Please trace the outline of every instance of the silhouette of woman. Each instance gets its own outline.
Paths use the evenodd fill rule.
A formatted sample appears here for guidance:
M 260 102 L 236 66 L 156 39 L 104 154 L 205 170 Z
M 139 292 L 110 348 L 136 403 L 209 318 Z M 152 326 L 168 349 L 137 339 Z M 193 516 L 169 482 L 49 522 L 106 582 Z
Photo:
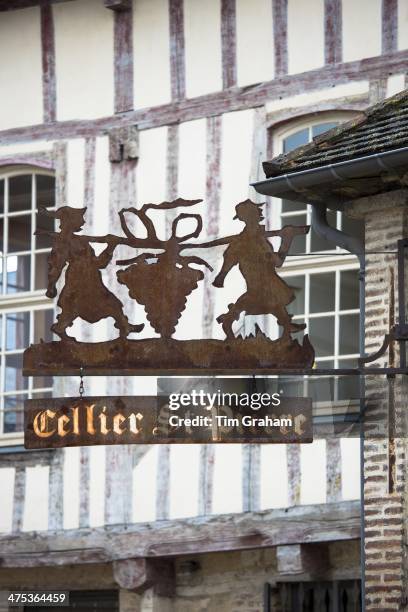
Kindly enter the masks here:
M 60 294 L 57 304 L 61 309 L 56 321 L 50 329 L 61 338 L 69 338 L 66 333 L 66 329 L 71 326 L 76 318 L 80 317 L 90 323 L 94 323 L 106 317 L 112 317 L 115 321 L 115 326 L 119 331 L 121 338 L 126 338 L 130 332 L 140 332 L 145 324 L 135 325 L 130 324 L 123 310 L 122 304 L 116 296 L 103 284 L 101 270 L 105 268 L 111 260 L 116 246 L 120 240 L 117 236 L 110 235 L 103 237 L 92 237 L 75 234 L 83 228 L 86 208 L 73 208 L 66 205 L 53 212 L 41 208 L 40 213 L 59 219 L 60 223 L 60 231 L 51 233 L 52 239 L 52 249 L 48 258 L 48 286 L 46 295 L 51 298 L 56 297 L 57 293 L 56 284 L 66 264 L 68 264 L 65 275 L 65 284 Z M 99 242 L 104 242 L 108 245 L 97 257 L 90 244 L 90 241 Z

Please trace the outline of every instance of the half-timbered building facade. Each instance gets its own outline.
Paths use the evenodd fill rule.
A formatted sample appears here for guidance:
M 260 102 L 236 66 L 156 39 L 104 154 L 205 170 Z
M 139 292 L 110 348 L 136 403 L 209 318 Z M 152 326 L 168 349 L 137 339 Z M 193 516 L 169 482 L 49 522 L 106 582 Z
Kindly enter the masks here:
M 50 218 L 36 216 L 38 206 L 85 206 L 89 234 L 102 235 L 120 230 L 117 212 L 125 207 L 183 197 L 204 199 L 199 206 L 208 239 L 236 231 L 233 208 L 241 200 L 263 201 L 249 184 L 263 179 L 261 162 L 304 144 L 406 86 L 408 51 L 408 0 L 102 0 L 3 0 L 0 4 L 0 220 L 1 260 L 0 321 L 0 588 L 70 588 L 77 610 L 106 609 L 124 612 L 173 611 L 293 610 L 292 601 L 304 602 L 305 609 L 359 610 L 360 569 L 359 438 L 325 436 L 324 427 L 311 445 L 200 445 L 89 447 L 27 452 L 23 447 L 23 400 L 29 398 L 77 394 L 78 378 L 22 377 L 22 353 L 27 344 L 49 338 L 55 305 L 45 295 L 49 241 L 35 229 L 51 229 Z M 358 258 L 312 232 L 296 241 L 282 274 L 296 291 L 293 319 L 306 322 L 320 367 L 350 367 L 359 355 Z M 177 337 L 223 337 L 214 320 L 239 282 L 238 275 L 214 298 L 210 275 L 192 297 L 181 319 Z M 86 393 L 127 395 L 156 393 L 157 382 L 154 378 L 85 377 Z M 268 228 L 288 223 L 310 224 L 310 206 L 268 197 L 263 211 Z M 91 342 L 113 336 L 114 328 L 109 320 L 94 326 L 78 321 L 69 333 Z M 351 410 L 358 401 L 358 389 L 351 380 L 335 382 L 329 400 Z M 360 221 L 331 211 L 330 225 L 360 235 Z M 113 265 L 104 272 L 105 282 L 120 295 Z M 241 320 L 243 334 L 252 332 L 254 320 Z M 172 219 L 169 214 L 160 227 L 165 237 Z M 257 323 L 269 332 L 274 327 L 264 318 Z M 143 316 L 143 308 L 128 314 Z

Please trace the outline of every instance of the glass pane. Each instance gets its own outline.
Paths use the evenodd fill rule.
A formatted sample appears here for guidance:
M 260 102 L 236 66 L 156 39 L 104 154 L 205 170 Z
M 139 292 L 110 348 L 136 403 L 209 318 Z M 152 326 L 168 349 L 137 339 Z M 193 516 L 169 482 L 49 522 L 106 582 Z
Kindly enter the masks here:
M 300 146 L 308 143 L 309 139 L 309 130 L 310 129 L 306 128 L 296 132 L 284 139 L 283 144 L 283 152 L 286 153 Z
M 335 272 L 327 273 L 310 274 L 310 302 L 309 309 L 311 313 L 334 311 L 335 307 Z
M 314 346 L 317 357 L 329 356 L 334 354 L 334 317 L 319 317 L 309 319 L 309 332 L 312 345 Z
M 23 175 L 9 178 L 9 212 L 12 212 L 24 210 L 31 210 L 32 177 L 31 175 Z
M 48 278 L 48 253 L 43 253 L 41 254 L 36 254 L 35 257 L 36 264 L 35 273 L 35 290 L 41 290 L 47 288 Z
M 290 304 L 288 305 L 287 309 L 290 314 L 297 315 L 302 315 L 305 311 L 305 276 L 301 275 L 295 276 L 288 277 L 284 279 L 285 281 L 294 292 L 295 296 L 295 300 Z
M 306 235 L 295 236 L 289 251 L 290 255 L 295 255 L 305 253 L 306 249 Z M 291 225 L 307 225 L 307 218 L 305 214 L 303 215 L 295 215 L 290 217 L 286 219 L 282 219 L 282 225 L 290 224 Z
M 339 340 L 339 354 L 350 354 L 359 353 L 359 314 L 355 314 L 351 315 L 340 315 Z
M 352 219 L 343 214 L 342 215 L 342 229 L 345 233 L 355 237 L 359 238 L 364 245 L 365 239 L 365 235 L 364 220 Z
M 312 127 L 312 137 L 318 136 L 319 135 L 337 126 L 339 122 L 326 122 Z
M 340 271 L 340 309 L 343 310 L 359 308 L 359 269 Z
M 4 186 L 5 182 L 4 180 L 0 180 L 0 214 L 4 214 Z
M 55 228 L 55 220 L 49 217 L 44 214 L 36 214 L 36 229 L 41 231 L 53 232 Z M 36 249 L 45 248 L 51 248 L 52 244 L 52 240 L 51 236 L 46 234 L 41 233 L 35 237 Z
M 6 350 L 25 349 L 29 343 L 29 326 L 30 316 L 28 312 L 21 312 L 19 313 L 11 313 L 6 315 Z
M 323 377 L 310 377 L 308 380 L 308 396 L 312 397 L 314 403 L 319 402 L 331 402 L 334 397 L 334 378 L 331 376 L 325 376 Z M 335 366 L 333 360 L 323 361 L 316 360 L 316 368 L 321 369 L 331 369 Z
M 301 202 L 293 201 L 285 199 L 282 199 L 282 213 L 288 212 L 299 211 L 306 211 L 307 204 Z
M 311 236 L 311 252 L 329 250 L 335 250 L 336 246 L 333 242 L 329 241 L 324 238 L 320 236 L 312 229 L 310 230 Z M 331 227 L 336 228 L 337 215 L 336 211 L 327 211 L 327 219 L 328 223 Z
M 34 342 L 39 343 L 42 339 L 44 342 L 48 342 L 52 340 L 52 332 L 49 330 L 54 321 L 54 309 L 47 309 L 47 310 L 34 311 Z
M 338 378 L 338 399 L 347 400 L 353 399 L 358 400 L 360 396 L 359 381 L 359 376 L 343 376 Z M 339 360 L 339 368 L 357 368 L 357 359 L 350 359 L 348 360 Z
M 2 218 L 0 218 L 0 254 L 3 254 L 4 250 L 4 217 Z
M 21 215 L 23 216 L 11 217 L 8 220 L 8 252 L 11 253 L 21 251 L 30 251 L 31 247 L 31 237 L 32 233 L 31 224 L 31 215 Z
M 5 396 L 4 401 L 4 433 L 23 431 L 24 399 L 28 399 L 26 394 L 20 394 L 15 396 Z
M 24 390 L 28 388 L 28 377 L 23 377 L 22 373 L 23 359 L 23 354 L 20 353 L 12 355 L 5 355 L 5 390 L 8 391 L 20 390 Z
M 6 257 L 7 275 L 7 284 L 6 293 L 13 293 L 25 291 L 30 291 L 30 262 L 31 256 L 27 255 L 13 256 Z
M 51 176 L 40 175 L 36 175 L 37 206 L 38 209 L 40 206 L 48 208 L 55 206 L 55 178 Z

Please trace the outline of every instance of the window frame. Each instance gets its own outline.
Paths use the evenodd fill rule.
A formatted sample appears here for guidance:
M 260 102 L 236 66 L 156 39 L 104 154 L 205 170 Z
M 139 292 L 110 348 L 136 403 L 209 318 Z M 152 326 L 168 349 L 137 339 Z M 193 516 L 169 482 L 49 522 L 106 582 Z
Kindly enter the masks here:
M 360 308 L 340 310 L 340 272 L 348 270 L 359 270 L 359 263 L 356 256 L 339 247 L 332 250 L 316 252 L 309 252 L 310 238 L 310 233 L 307 237 L 305 254 L 291 256 L 286 259 L 283 270 L 278 274 L 287 281 L 294 276 L 305 275 L 305 312 L 301 315 L 294 315 L 294 320 L 307 322 L 306 332 L 308 333 L 310 319 L 325 316 L 334 316 L 334 348 L 332 356 L 316 356 L 318 367 L 325 367 L 325 362 L 333 362 L 333 366 L 337 368 L 340 360 L 359 358 L 358 353 L 340 354 L 340 339 L 339 335 L 340 325 L 340 316 L 348 314 L 360 314 Z M 270 125 L 268 129 L 268 139 L 275 156 L 283 153 L 285 139 L 299 131 L 308 128 L 310 131 L 314 127 L 323 123 L 348 121 L 359 115 L 359 111 L 335 110 L 300 115 L 279 125 Z M 335 272 L 335 306 L 333 311 L 310 313 L 310 274 Z M 283 224 L 282 215 L 282 199 L 277 197 L 270 197 L 271 205 L 267 221 L 270 228 L 281 228 Z M 284 214 L 283 220 L 301 214 L 306 215 L 306 224 L 311 225 L 310 205 L 305 207 L 305 211 L 295 211 Z M 336 405 L 343 402 L 338 396 L 338 389 L 339 379 L 335 380 L 335 401 Z M 341 211 L 336 211 L 336 227 L 341 229 Z M 307 387 L 307 376 L 304 383 Z
M 53 387 L 33 387 L 33 378 L 28 376 L 27 389 L 5 391 L 5 355 L 21 354 L 24 349 L 18 349 L 6 350 L 6 318 L 9 313 L 29 312 L 30 327 L 29 332 L 29 344 L 34 343 L 34 316 L 36 312 L 54 309 L 54 304 L 52 299 L 46 297 L 44 289 L 35 289 L 35 275 L 36 259 L 35 255 L 49 252 L 50 248 L 42 248 L 36 249 L 35 237 L 32 231 L 30 246 L 30 290 L 12 293 L 6 293 L 0 292 L 0 314 L 3 315 L 1 319 L 0 368 L 0 447 L 4 447 L 22 445 L 24 431 L 4 432 L 4 397 L 21 395 L 31 397 L 34 390 L 34 394 L 49 392 Z M 11 218 L 30 213 L 33 228 L 37 212 L 36 199 L 36 182 L 33 176 L 48 176 L 56 179 L 55 171 L 47 165 L 33 165 L 29 163 L 18 163 L 14 165 L 8 162 L 0 166 L 0 180 L 5 180 L 4 199 L 5 203 L 2 219 Z M 30 209 L 21 213 L 17 212 L 10 215 L 6 206 L 8 183 L 7 179 L 27 175 L 31 175 L 31 198 Z M 12 256 L 20 256 L 28 251 L 16 251 Z M 3 283 L 7 283 L 7 271 L 3 275 Z M 5 230 L 6 240 L 8 235 L 8 223 Z

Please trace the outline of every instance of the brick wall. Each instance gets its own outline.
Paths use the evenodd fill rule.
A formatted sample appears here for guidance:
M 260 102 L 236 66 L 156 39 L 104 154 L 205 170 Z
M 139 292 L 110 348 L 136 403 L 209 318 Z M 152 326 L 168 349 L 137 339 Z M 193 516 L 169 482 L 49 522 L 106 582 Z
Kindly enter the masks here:
M 407 570 L 405 560 L 405 541 L 404 520 L 406 516 L 405 471 L 406 428 L 404 422 L 404 403 L 408 390 L 408 386 L 401 376 L 387 379 L 383 376 L 371 376 L 366 378 L 366 406 L 364 460 L 364 475 L 366 610 L 405 610 Z M 363 216 L 365 220 L 367 257 L 366 262 L 366 354 L 372 354 L 380 348 L 385 335 L 396 321 L 398 303 L 397 284 L 397 259 L 395 254 L 398 239 L 407 237 L 408 203 L 408 191 L 400 191 L 356 201 L 350 209 L 351 216 Z M 398 365 L 398 346 L 393 346 L 375 365 Z

